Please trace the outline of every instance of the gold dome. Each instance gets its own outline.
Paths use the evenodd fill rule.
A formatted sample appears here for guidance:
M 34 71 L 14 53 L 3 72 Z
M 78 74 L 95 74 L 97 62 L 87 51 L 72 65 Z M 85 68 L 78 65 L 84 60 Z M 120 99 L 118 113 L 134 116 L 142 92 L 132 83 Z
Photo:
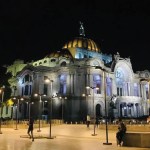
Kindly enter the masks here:
M 82 37 L 76 37 L 75 39 L 71 40 L 64 45 L 62 49 L 78 48 L 81 48 L 97 52 L 100 52 L 100 48 L 99 47 L 93 40 Z

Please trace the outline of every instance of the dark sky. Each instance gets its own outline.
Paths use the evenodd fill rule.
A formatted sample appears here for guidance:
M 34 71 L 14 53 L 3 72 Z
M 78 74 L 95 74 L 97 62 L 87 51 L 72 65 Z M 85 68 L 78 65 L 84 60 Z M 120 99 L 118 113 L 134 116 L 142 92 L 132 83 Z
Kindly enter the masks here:
M 15 0 L 3 0 L 0 4 L 0 53 L 0 65 L 8 64 L 9 66 L 16 59 L 23 59 L 26 61 L 36 60 L 44 57 L 52 51 L 61 49 L 65 42 L 79 35 L 79 21 L 83 21 L 84 25 L 86 37 L 92 39 L 99 44 L 103 53 L 115 55 L 118 51 L 122 57 L 130 57 L 134 71 L 145 70 L 150 70 L 150 59 L 149 55 L 150 47 L 150 15 L 149 11 L 150 5 L 150 0 L 96 0 L 89 1 L 85 0 L 70 0 L 69 2 L 52 0 L 45 0 L 37 1 L 39 0 L 32 1 L 22 0 L 19 2 L 15 2 Z

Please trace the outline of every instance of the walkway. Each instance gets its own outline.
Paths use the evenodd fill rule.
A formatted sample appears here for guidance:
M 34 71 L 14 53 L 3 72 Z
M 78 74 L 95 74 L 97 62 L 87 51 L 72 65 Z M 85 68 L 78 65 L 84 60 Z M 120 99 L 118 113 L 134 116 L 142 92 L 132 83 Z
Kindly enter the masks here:
M 4 134 L 0 134 L 0 150 L 120 150 L 118 149 L 125 150 L 130 150 L 128 149 L 135 150 L 149 150 L 149 148 L 144 148 L 124 147 L 116 147 L 115 131 L 110 130 L 108 133 L 108 142 L 112 143 L 112 145 L 105 145 L 102 143 L 106 143 L 106 131 L 101 129 L 96 129 L 96 136 L 92 136 L 94 130 L 93 129 L 93 125 L 90 126 L 90 128 L 87 128 L 86 125 L 58 125 L 56 126 L 52 126 L 52 136 L 56 137 L 53 139 L 47 139 L 48 136 L 49 138 L 49 127 L 41 128 L 41 132 L 37 132 L 37 129 L 34 129 L 34 131 L 35 141 L 33 142 L 28 138 L 26 133 L 28 129 L 20 129 L 16 130 L 8 128 L 2 128 L 2 133 Z

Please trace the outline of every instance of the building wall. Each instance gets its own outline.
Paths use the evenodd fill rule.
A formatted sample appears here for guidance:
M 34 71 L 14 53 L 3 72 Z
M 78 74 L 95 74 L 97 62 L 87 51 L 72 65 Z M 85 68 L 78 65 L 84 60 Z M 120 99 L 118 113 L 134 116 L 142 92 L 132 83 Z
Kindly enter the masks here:
M 67 121 L 75 121 L 79 120 L 81 121 L 85 119 L 87 114 L 90 114 L 92 118 L 95 115 L 99 115 L 98 117 L 110 116 L 111 112 L 115 112 L 111 117 L 116 117 L 136 118 L 149 115 L 149 89 L 149 71 L 146 71 L 134 73 L 131 64 L 130 59 L 126 58 L 122 58 L 117 54 L 114 58 L 114 66 L 106 67 L 103 61 L 98 58 L 89 58 L 76 60 L 72 61 L 67 58 L 60 58 L 56 59 L 55 65 L 51 65 L 50 59 L 47 59 L 47 62 L 43 65 L 38 62 L 32 62 L 31 66 L 24 68 L 16 77 L 17 80 L 12 80 L 11 85 L 13 88 L 14 82 L 18 81 L 16 85 L 17 87 L 15 92 L 15 96 L 22 96 L 26 98 L 32 99 L 35 103 L 32 110 L 32 114 L 36 118 L 38 118 L 39 104 L 33 95 L 36 93 L 40 94 L 44 94 L 44 85 L 45 84 L 44 78 L 47 77 L 54 82 L 47 84 L 47 95 L 45 99 L 49 102 L 50 98 L 55 97 L 54 99 L 58 99 L 57 94 L 68 97 L 64 104 L 64 119 Z M 87 91 L 86 86 L 95 86 L 93 79 L 95 75 L 99 75 L 101 78 L 101 93 L 97 93 L 94 90 L 94 96 L 92 95 L 93 91 L 91 88 L 89 93 Z M 61 101 L 56 102 L 54 100 L 53 107 L 53 118 L 61 118 L 62 114 L 61 109 Z M 31 93 L 25 96 L 22 92 L 22 88 L 28 85 L 32 87 Z M 109 78 L 111 81 L 111 91 L 110 95 L 107 95 L 107 87 L 106 78 Z M 28 73 L 31 77 L 32 81 L 22 82 L 24 78 Z M 110 104 L 114 95 L 116 96 L 116 99 L 113 105 L 117 108 L 111 108 Z M 61 66 L 61 63 L 65 61 L 66 59 L 66 66 Z M 47 116 L 49 112 L 50 107 L 47 107 Z M 105 101 L 107 110 L 106 112 L 105 108 Z M 83 93 L 85 95 L 83 98 Z M 91 96 L 86 95 L 91 94 Z M 24 113 L 21 114 L 24 115 Z

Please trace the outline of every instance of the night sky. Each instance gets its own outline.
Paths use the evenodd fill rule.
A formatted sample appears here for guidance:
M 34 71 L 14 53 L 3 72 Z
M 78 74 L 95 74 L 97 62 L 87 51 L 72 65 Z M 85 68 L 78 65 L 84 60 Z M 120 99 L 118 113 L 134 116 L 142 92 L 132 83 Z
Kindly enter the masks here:
M 31 60 L 36 60 L 41 59 L 51 52 L 54 51 L 60 50 L 67 41 L 75 37 L 79 36 L 79 21 L 83 22 L 85 30 L 86 37 L 92 39 L 100 45 L 102 53 L 111 54 L 113 55 L 119 52 L 121 57 L 126 58 L 130 57 L 134 72 L 137 71 L 150 70 L 150 59 L 149 55 L 150 47 L 150 15 L 149 11 L 150 5 L 150 0 L 96 0 L 89 1 L 71 0 L 68 2 L 63 1 L 46 0 L 36 1 L 30 0 L 31 1 L 23 0 L 19 3 L 12 0 L 3 0 L 0 4 L 0 53 L 0 65 L 11 65 L 15 59 L 23 59 L 27 62 L 31 62 Z

